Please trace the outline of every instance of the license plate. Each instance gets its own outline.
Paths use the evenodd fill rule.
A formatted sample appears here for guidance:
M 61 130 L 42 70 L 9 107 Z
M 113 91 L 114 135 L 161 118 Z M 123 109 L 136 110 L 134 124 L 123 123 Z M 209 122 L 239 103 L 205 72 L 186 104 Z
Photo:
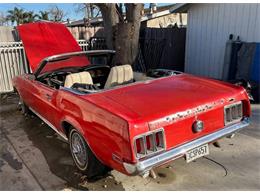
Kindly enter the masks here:
M 209 154 L 209 149 L 208 144 L 206 144 L 201 146 L 200 146 L 193 149 L 187 152 L 186 153 L 186 162 L 188 163 L 196 159 Z

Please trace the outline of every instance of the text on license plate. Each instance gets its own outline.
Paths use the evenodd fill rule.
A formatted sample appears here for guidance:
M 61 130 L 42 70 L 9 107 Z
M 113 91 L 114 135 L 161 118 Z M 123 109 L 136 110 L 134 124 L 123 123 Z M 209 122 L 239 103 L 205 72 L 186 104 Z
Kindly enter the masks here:
M 201 146 L 200 146 L 190 150 L 187 152 L 186 153 L 186 162 L 188 163 L 196 159 L 209 154 L 209 149 L 208 144 L 206 144 Z

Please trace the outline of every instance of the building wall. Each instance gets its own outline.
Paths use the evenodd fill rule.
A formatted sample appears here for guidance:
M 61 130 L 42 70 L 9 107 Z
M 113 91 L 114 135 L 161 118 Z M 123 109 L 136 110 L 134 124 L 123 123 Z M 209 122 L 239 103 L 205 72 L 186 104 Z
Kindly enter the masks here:
M 188 18 L 186 42 L 185 67 L 185 71 L 189 73 L 221 79 L 222 77 L 224 58 L 226 40 L 227 42 L 230 33 L 236 37 L 239 36 L 241 41 L 252 42 L 260 42 L 260 4 L 195 4 L 190 7 L 188 11 Z
M 176 22 L 178 26 L 182 26 L 180 25 L 186 26 L 187 24 L 187 14 L 185 13 L 172 13 L 174 14 L 169 14 L 164 16 L 148 20 L 146 25 L 148 25 L 145 27 L 154 28 L 165 28 L 170 26 L 171 25 L 173 26 Z
M 9 26 L 0 26 L 0 42 L 13 42 L 18 40 L 18 37 L 16 32 L 13 27 Z
M 74 37 L 74 38 L 78 40 L 79 39 L 89 40 L 90 38 L 94 36 L 97 37 L 104 37 L 103 27 L 90 27 L 80 26 L 78 27 L 68 27 L 69 31 L 71 32 Z

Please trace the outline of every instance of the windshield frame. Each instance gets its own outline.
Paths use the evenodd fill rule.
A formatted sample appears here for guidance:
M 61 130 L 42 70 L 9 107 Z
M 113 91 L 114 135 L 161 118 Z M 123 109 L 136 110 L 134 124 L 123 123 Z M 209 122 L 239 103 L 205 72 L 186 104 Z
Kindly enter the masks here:
M 112 60 L 112 56 L 116 53 L 115 50 L 90 50 L 92 51 L 87 51 L 73 52 L 60 54 L 47 57 L 42 60 L 39 64 L 39 65 L 34 74 L 35 78 L 37 78 L 40 74 L 43 69 L 49 62 L 53 62 L 62 61 L 62 60 L 77 56 L 84 56 L 84 55 L 89 57 L 98 56 L 109 56 L 110 58 L 110 60 Z

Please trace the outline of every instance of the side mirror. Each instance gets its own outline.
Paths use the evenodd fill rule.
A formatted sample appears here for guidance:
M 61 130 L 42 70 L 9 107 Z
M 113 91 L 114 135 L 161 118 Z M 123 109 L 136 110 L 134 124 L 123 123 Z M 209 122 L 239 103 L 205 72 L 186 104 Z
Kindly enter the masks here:
M 35 75 L 31 74 L 29 74 L 27 78 L 30 80 L 35 80 L 36 79 Z

